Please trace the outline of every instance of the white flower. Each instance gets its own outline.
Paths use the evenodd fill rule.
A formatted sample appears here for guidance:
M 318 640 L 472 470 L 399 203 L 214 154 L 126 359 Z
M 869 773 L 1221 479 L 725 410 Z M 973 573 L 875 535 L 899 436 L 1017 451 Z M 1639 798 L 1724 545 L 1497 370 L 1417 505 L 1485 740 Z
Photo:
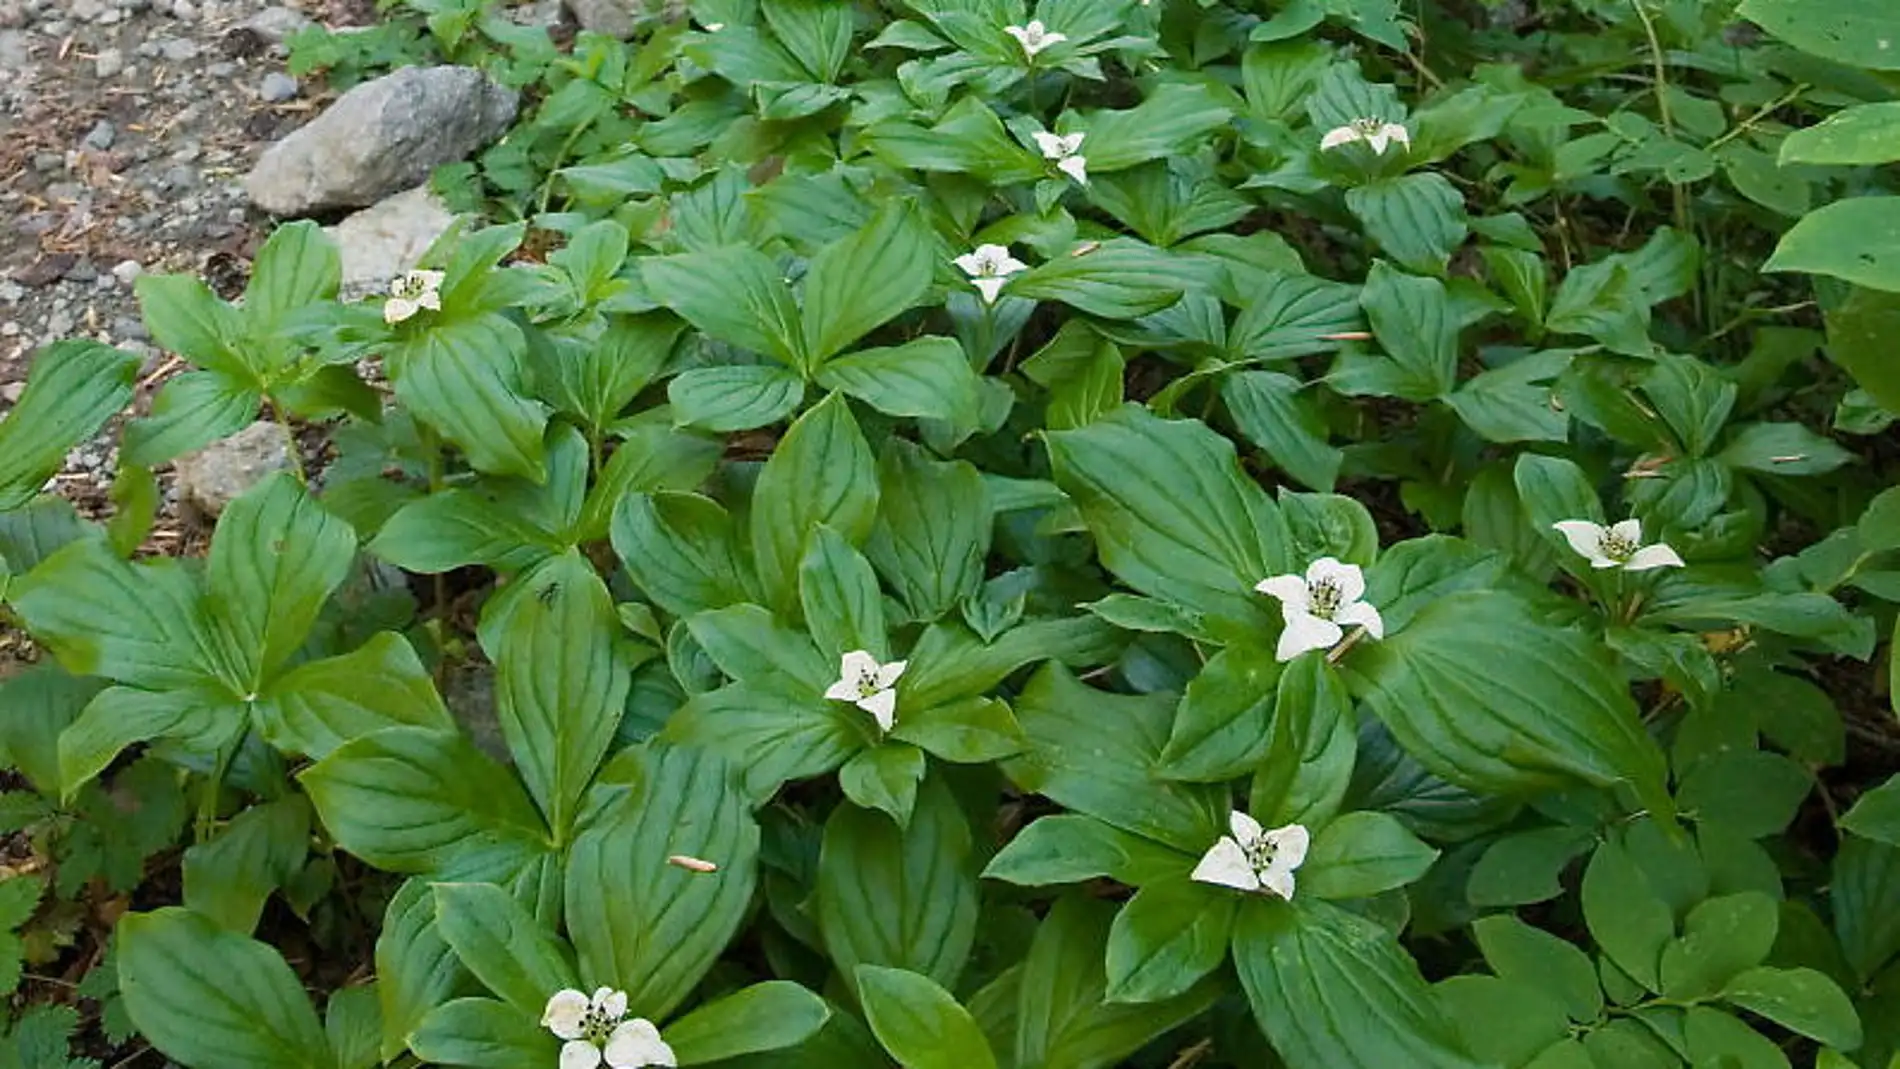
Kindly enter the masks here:
M 1672 548 L 1662 543 L 1642 547 L 1640 520 L 1631 518 L 1607 527 L 1587 520 L 1566 520 L 1553 524 L 1575 551 L 1589 560 L 1595 569 L 1621 568 L 1627 571 L 1643 571 L 1663 567 L 1684 567 L 1684 562 Z
M 565 1042 L 560 1052 L 559 1069 L 598 1069 L 603 1063 L 611 1069 L 644 1069 L 676 1066 L 675 1054 L 661 1038 L 657 1027 L 643 1018 L 626 1019 L 628 1002 L 626 994 L 602 986 L 590 997 L 577 990 L 565 989 L 550 997 L 541 1024 Z
M 1057 168 L 1081 184 L 1087 185 L 1087 160 L 1079 151 L 1085 137 L 1084 132 L 1063 136 L 1037 130 L 1032 136 L 1038 148 L 1046 159 L 1055 161 Z
M 954 263 L 969 276 L 986 303 L 994 304 L 1010 276 L 1028 269 L 1028 265 L 1014 258 L 1006 246 L 991 244 L 979 245 L 972 253 L 955 258 Z
M 1027 56 L 1032 58 L 1044 49 L 1067 40 L 1066 34 L 1049 31 L 1040 20 L 1032 20 L 1025 26 L 1008 26 L 1003 30 L 1018 41 Z
M 1308 852 L 1311 837 L 1305 826 L 1293 824 L 1265 831 L 1257 820 L 1244 813 L 1235 811 L 1230 814 L 1231 836 L 1223 836 L 1208 850 L 1190 875 L 1193 880 L 1253 892 L 1269 893 L 1290 901 L 1295 891 L 1294 871 L 1302 865 Z
M 1388 145 L 1395 142 L 1409 149 L 1410 135 L 1406 127 L 1399 123 L 1363 117 L 1329 131 L 1322 137 L 1320 145 L 1322 150 L 1329 150 L 1360 141 L 1366 142 L 1376 154 L 1383 155 Z
M 851 702 L 872 715 L 882 731 L 889 731 L 895 722 L 896 693 L 894 687 L 907 668 L 907 662 L 901 660 L 882 665 L 867 650 L 854 650 L 841 657 L 840 679 L 825 692 L 826 699 Z
M 391 283 L 390 296 L 385 302 L 383 310 L 385 322 L 392 325 L 410 318 L 422 309 L 439 311 L 441 307 L 439 290 L 445 276 L 441 271 L 418 270 L 405 273 Z
M 1360 600 L 1366 590 L 1361 568 L 1326 556 L 1311 563 L 1303 577 L 1295 573 L 1263 579 L 1254 589 L 1280 599 L 1285 627 L 1276 650 L 1276 659 L 1284 662 L 1311 650 L 1333 648 L 1344 636 L 1342 625 L 1359 625 L 1374 639 L 1383 638 L 1383 622 L 1376 608 Z

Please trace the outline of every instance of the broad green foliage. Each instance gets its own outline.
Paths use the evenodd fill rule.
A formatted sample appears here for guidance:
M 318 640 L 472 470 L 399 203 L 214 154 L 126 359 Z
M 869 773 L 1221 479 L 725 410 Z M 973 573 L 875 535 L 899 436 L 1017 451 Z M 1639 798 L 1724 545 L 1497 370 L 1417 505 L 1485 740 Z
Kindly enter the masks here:
M 101 1006 L 101 1032 L 195 1067 L 919 1069 L 1891 1067 L 1900 1051 L 1900 799 L 1890 695 L 1900 584 L 1900 499 L 1885 438 L 1900 413 L 1899 15 L 1883 0 L 1553 0 L 1495 6 L 1385 0 L 712 0 L 632 5 L 626 41 L 587 32 L 560 44 L 487 0 L 395 0 L 377 29 L 295 36 L 292 66 L 341 86 L 403 62 L 463 62 L 524 91 L 518 127 L 434 184 L 467 214 L 388 295 L 340 300 L 340 251 L 310 222 L 278 228 L 236 302 L 189 276 L 145 276 L 137 293 L 154 342 L 187 365 L 133 414 L 134 357 L 83 339 L 48 346 L 0 424 L 0 658 L 31 644 L 37 665 L 0 664 L 0 825 L 31 857 L 0 880 L 0 988 L 34 1006 L 0 1023 L 0 1069 L 70 1064 L 62 976 L 100 956 L 81 920 L 127 913 L 78 993 Z M 327 448 L 226 507 L 201 561 L 144 554 L 163 466 L 264 416 Z M 69 450 L 119 418 L 120 471 L 105 524 L 44 491 Z

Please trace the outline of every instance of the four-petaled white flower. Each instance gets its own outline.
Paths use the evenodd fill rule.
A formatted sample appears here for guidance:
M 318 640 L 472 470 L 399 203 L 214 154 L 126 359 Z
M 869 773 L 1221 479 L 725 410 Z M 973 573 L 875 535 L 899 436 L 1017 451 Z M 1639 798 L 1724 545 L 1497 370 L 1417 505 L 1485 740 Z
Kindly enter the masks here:
M 986 303 L 994 304 L 1010 276 L 1028 270 L 1028 265 L 1014 258 L 1006 246 L 991 244 L 979 245 L 972 253 L 955 258 L 954 263 L 968 275 Z
M 1040 20 L 1032 20 L 1025 26 L 1007 26 L 1003 30 L 1018 41 L 1026 55 L 1031 58 L 1047 48 L 1067 40 L 1066 35 L 1048 30 Z
M 590 997 L 579 990 L 565 989 L 553 994 L 547 1003 L 541 1023 L 565 1043 L 560 1052 L 559 1069 L 598 1069 L 603 1063 L 611 1069 L 645 1069 L 678 1065 L 672 1048 L 662 1040 L 658 1027 L 644 1018 L 627 1019 L 628 1001 L 626 993 L 602 986 Z
M 440 311 L 440 287 L 445 277 L 443 271 L 415 270 L 398 277 L 391 283 L 390 294 L 383 307 L 384 322 L 392 325 L 412 317 L 421 309 Z
M 1054 161 L 1058 169 L 1081 184 L 1087 185 L 1087 158 L 1079 153 L 1086 135 L 1082 132 L 1063 136 L 1038 130 L 1032 136 L 1038 148 L 1046 159 Z
M 1640 520 L 1631 518 L 1607 527 L 1587 520 L 1566 520 L 1553 524 L 1575 551 L 1589 560 L 1594 569 L 1619 568 L 1628 571 L 1643 571 L 1663 567 L 1684 567 L 1684 562 L 1672 548 L 1662 542 L 1643 547 Z
M 1397 143 L 1409 149 L 1410 143 L 1409 131 L 1403 124 L 1372 118 L 1362 118 L 1328 131 L 1323 135 L 1320 146 L 1323 151 L 1362 141 L 1368 144 L 1376 154 L 1383 155 L 1389 143 Z
M 1260 581 L 1254 589 L 1280 600 L 1285 626 L 1276 650 L 1276 660 L 1286 662 L 1310 650 L 1329 649 L 1338 644 L 1344 636 L 1343 625 L 1359 625 L 1374 639 L 1383 639 L 1383 622 L 1376 608 L 1360 599 L 1366 590 L 1361 568 L 1324 556 L 1310 564 L 1304 575 L 1292 574 L 1273 577 Z
M 1190 875 L 1193 880 L 1253 892 L 1269 893 L 1290 901 L 1295 893 L 1294 871 L 1302 865 L 1308 853 L 1310 834 L 1304 826 L 1295 823 L 1267 831 L 1251 816 L 1236 810 L 1230 814 L 1231 836 L 1222 836 L 1205 854 Z
M 897 695 L 894 687 L 907 668 L 907 661 L 897 661 L 882 665 L 866 650 L 854 650 L 841 657 L 840 679 L 825 692 L 826 699 L 851 702 L 872 715 L 881 730 L 888 731 L 894 726 Z

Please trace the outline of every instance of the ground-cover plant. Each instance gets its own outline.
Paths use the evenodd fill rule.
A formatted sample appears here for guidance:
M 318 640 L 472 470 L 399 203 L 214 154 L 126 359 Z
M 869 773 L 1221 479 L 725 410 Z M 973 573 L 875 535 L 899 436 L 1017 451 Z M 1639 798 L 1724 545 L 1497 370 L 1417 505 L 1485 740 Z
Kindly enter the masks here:
M 280 228 L 237 305 L 182 277 L 139 282 L 153 338 L 191 364 L 125 432 L 118 511 L 101 525 L 39 491 L 66 451 L 128 405 L 136 361 L 86 341 L 50 347 L 0 428 L 0 598 L 42 662 L 0 683 L 0 750 L 18 775 L 0 816 L 29 835 L 34 868 L 0 883 L 0 968 L 73 954 L 75 899 L 139 890 L 85 996 L 181 1064 L 216 1067 L 803 1065 L 878 1067 L 1890 1066 L 1900 1047 L 1900 738 L 1884 688 L 1900 587 L 1900 491 L 1889 489 L 1894 206 L 1900 16 L 1866 0 L 1477 5 L 1183 0 L 703 0 L 644 19 L 632 43 L 584 35 L 565 53 L 478 4 L 419 4 L 403 50 L 332 57 L 341 78 L 409 57 L 477 62 L 528 88 L 535 105 L 508 139 L 442 180 L 482 207 L 382 297 L 339 303 L 337 253 L 312 226 Z M 151 470 L 270 413 L 290 435 L 321 429 L 327 457 L 259 483 L 220 516 L 204 561 L 147 559 Z M 38 1006 L 11 1026 L 51 1065 L 72 1011 Z

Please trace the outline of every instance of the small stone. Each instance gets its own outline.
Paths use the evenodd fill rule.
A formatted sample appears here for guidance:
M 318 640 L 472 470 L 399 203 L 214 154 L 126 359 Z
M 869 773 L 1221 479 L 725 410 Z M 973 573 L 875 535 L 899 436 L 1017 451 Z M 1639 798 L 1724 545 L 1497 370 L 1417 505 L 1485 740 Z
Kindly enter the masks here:
M 413 267 L 424 252 L 455 220 L 446 204 L 425 185 L 403 192 L 349 216 L 325 231 L 340 248 L 342 263 L 342 287 L 346 295 L 354 296 L 382 290 L 388 281 Z
M 124 316 L 113 319 L 111 326 L 112 336 L 123 341 L 144 341 L 149 340 L 150 335 L 142 320 L 134 316 Z
M 158 53 L 165 60 L 176 63 L 186 63 L 198 58 L 199 46 L 193 41 L 181 38 L 165 38 L 158 43 Z
M 205 68 L 205 72 L 208 76 L 222 80 L 232 78 L 237 72 L 237 65 L 229 61 L 220 61 L 211 64 Z
M 312 24 L 311 20 L 301 13 L 282 6 L 270 6 L 262 9 L 241 24 L 241 28 L 250 31 L 269 43 L 281 43 L 292 34 Z
M 137 261 L 128 259 L 120 262 L 111 269 L 111 275 L 124 285 L 131 286 L 134 282 L 143 272 L 143 265 Z
M 41 152 L 35 154 L 33 158 L 33 165 L 36 171 L 47 174 L 60 170 L 65 166 L 65 158 L 63 153 Z
M 178 460 L 175 469 L 181 496 L 210 516 L 217 516 L 231 502 L 269 475 L 290 469 L 291 463 L 282 427 L 267 421 L 258 421 L 234 435 Z
M 100 119 L 88 133 L 83 140 L 84 146 L 95 151 L 102 152 L 108 151 L 116 141 L 118 131 L 112 122 Z
M 633 36 L 639 19 L 645 16 L 648 5 L 642 0 L 565 0 L 582 29 L 623 39 Z
M 21 381 L 16 381 L 0 386 L 0 399 L 10 404 L 16 404 L 24 393 L 25 383 Z M 11 336 L 18 333 L 18 323 L 9 322 L 0 326 L 0 334 Z M 5 327 L 13 327 L 12 331 L 8 332 Z
M 124 53 L 119 48 L 107 48 L 98 53 L 94 60 L 95 72 L 96 76 L 101 79 L 111 79 L 123 71 L 125 67 Z
M 20 324 L 16 321 L 10 320 L 0 324 L 0 336 L 15 337 L 19 335 L 22 329 Z
M 0 280 L 0 301 L 11 304 L 22 300 L 26 293 L 25 288 L 10 280 Z
M 69 13 L 72 17 L 85 21 L 97 21 L 111 9 L 100 0 L 70 0 Z
M 462 160 L 504 132 L 516 116 L 517 95 L 477 70 L 460 66 L 407 67 L 350 89 L 319 116 L 267 150 L 245 181 L 252 203 L 278 216 L 298 216 L 333 208 L 363 206 L 424 181 L 437 166 Z
M 299 87 L 295 79 L 281 72 L 272 71 L 264 76 L 259 89 L 260 98 L 267 103 L 280 103 L 293 99 L 298 95 Z
M 99 277 L 99 272 L 93 263 L 88 259 L 78 259 L 64 274 L 63 278 L 68 281 L 83 283 L 91 282 Z

